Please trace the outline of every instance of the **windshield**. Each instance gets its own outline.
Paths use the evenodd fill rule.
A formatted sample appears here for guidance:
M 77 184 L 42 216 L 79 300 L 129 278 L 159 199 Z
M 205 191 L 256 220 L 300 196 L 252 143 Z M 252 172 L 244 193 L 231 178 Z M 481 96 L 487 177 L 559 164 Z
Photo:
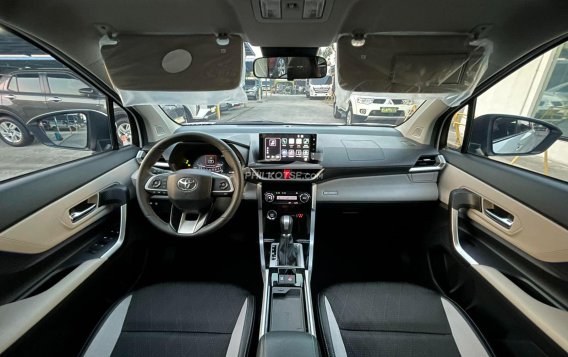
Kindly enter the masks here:
M 206 124 L 305 124 L 330 125 L 397 126 L 408 120 L 425 101 L 409 99 L 407 94 L 403 98 L 391 93 L 353 92 L 346 91 L 338 86 L 335 72 L 336 54 L 336 45 L 320 48 L 319 55 L 325 58 L 328 64 L 327 75 L 322 78 L 289 80 L 283 79 L 259 79 L 254 77 L 252 64 L 256 58 L 261 57 L 260 49 L 245 43 L 246 59 L 243 68 L 245 73 L 241 88 L 246 95 L 246 100 L 215 103 L 195 103 L 191 101 L 160 106 L 164 112 L 175 122 L 181 125 Z M 280 58 L 272 59 L 277 63 Z
M 326 76 L 322 78 L 310 79 L 309 82 L 312 85 L 331 85 L 332 83 L 332 77 L 330 76 Z

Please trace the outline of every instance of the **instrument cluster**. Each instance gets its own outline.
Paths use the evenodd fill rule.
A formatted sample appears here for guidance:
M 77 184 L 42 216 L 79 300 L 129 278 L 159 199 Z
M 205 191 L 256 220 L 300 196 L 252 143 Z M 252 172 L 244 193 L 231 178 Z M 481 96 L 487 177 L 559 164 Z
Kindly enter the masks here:
M 170 167 L 175 171 L 185 169 L 204 169 L 213 172 L 222 174 L 227 173 L 231 170 L 229 166 L 225 160 L 224 156 L 217 152 L 216 148 L 207 145 L 193 144 L 179 144 L 175 147 L 170 155 L 169 160 Z

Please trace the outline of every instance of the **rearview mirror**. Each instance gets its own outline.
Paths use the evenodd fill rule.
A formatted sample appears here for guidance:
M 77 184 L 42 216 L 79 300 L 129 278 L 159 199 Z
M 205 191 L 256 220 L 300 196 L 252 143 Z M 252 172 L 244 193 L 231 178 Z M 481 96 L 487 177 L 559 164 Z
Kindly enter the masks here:
M 489 114 L 478 117 L 473 120 L 472 125 L 471 137 L 468 152 L 488 156 L 524 156 L 540 154 L 545 151 L 562 135 L 562 131 L 552 124 L 539 120 L 531 118 L 511 115 Z
M 255 60 L 253 66 L 254 75 L 259 78 L 282 79 L 292 80 L 296 79 L 319 78 L 325 77 L 327 74 L 327 63 L 324 58 L 316 56 L 312 56 L 310 57 L 263 57 Z

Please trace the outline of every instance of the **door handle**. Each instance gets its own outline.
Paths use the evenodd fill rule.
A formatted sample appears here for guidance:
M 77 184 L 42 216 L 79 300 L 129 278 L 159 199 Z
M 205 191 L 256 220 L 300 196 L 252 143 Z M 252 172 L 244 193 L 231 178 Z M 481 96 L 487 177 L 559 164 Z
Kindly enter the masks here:
M 72 223 L 74 223 L 80 220 L 96 209 L 97 205 L 96 203 L 86 204 L 83 203 L 70 210 L 69 215 L 70 218 Z
M 465 251 L 461 244 L 459 234 L 459 220 L 460 210 L 465 210 L 469 209 L 476 210 L 481 212 L 482 208 L 482 201 L 480 196 L 475 193 L 463 188 L 453 190 L 450 194 L 449 200 L 450 212 L 450 228 L 452 239 L 452 243 L 455 250 L 461 257 L 471 265 L 478 265 L 477 261 Z
M 485 209 L 484 211 L 487 217 L 488 217 L 500 225 L 506 228 L 507 229 L 511 229 L 512 226 L 514 221 L 514 217 L 510 214 L 502 210 L 500 211 L 503 213 L 496 213 L 496 211 L 492 209 Z
M 11 100 L 15 99 L 16 97 L 16 96 L 12 94 L 9 94 L 5 95 L 5 98 Z
M 59 97 L 50 97 L 52 98 L 48 98 L 48 102 L 49 101 L 57 103 L 62 101 L 63 100 Z

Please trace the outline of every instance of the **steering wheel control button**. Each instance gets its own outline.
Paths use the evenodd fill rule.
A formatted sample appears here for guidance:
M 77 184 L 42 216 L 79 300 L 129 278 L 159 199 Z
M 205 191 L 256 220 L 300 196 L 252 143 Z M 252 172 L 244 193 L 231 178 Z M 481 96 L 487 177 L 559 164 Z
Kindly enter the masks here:
M 277 218 L 278 215 L 276 211 L 274 210 L 269 210 L 266 215 L 267 219 L 273 221 Z
M 310 199 L 310 194 L 306 193 L 302 193 L 299 197 L 300 202 L 305 203 L 307 203 Z
M 264 197 L 266 202 L 270 203 L 274 201 L 275 197 L 273 193 L 269 192 L 268 192 L 266 193 L 265 193 Z
M 213 179 L 214 177 L 213 186 L 213 193 L 218 194 L 222 196 L 226 196 L 234 190 L 232 183 L 230 179 L 224 175 L 215 173 L 213 173 Z
M 154 179 L 151 185 L 152 185 L 152 188 L 159 189 L 162 184 L 162 181 L 159 179 Z

